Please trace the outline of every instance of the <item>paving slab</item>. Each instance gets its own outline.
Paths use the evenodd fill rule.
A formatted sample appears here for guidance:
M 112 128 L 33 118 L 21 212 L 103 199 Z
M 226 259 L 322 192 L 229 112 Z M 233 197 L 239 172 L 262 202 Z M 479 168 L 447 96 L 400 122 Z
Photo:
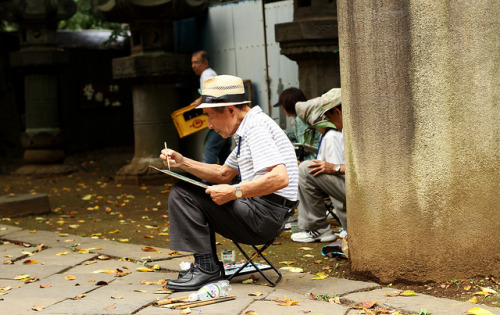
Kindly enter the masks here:
M 345 315 L 348 310 L 348 308 L 344 306 L 323 301 L 311 300 L 306 295 L 288 291 L 289 290 L 277 289 L 267 296 L 265 300 L 256 301 L 243 310 L 242 314 L 252 310 L 260 314 L 286 315 L 293 314 L 317 314 L 340 315 Z M 298 305 L 288 306 L 281 306 L 276 300 L 285 300 L 285 298 L 298 302 Z
M 61 248 L 48 248 L 41 251 L 37 252 L 31 256 L 21 260 L 20 264 L 28 259 L 33 260 L 37 260 L 40 264 L 47 265 L 63 265 L 69 267 L 80 264 L 86 261 L 91 260 L 97 257 L 97 254 L 94 253 L 84 254 L 72 251 L 69 249 L 65 250 Z
M 5 243 L 0 244 L 0 257 L 4 258 L 3 259 L 2 262 L 6 260 L 11 260 L 12 262 L 16 262 L 15 261 L 29 256 L 29 254 L 35 252 L 39 250 L 39 248 L 34 246 L 28 247 L 27 247 L 6 241 Z
M 21 231 L 23 229 L 21 228 L 9 225 L 6 225 L 0 224 L 0 237 L 4 236 L 17 231 Z
M 153 261 L 170 259 L 185 256 L 190 256 L 193 254 L 184 252 L 180 252 L 180 255 L 171 255 L 172 250 L 165 248 L 155 248 L 159 252 L 149 252 L 141 250 L 147 245 L 131 244 L 108 240 L 93 240 L 85 245 L 88 247 L 101 248 L 98 252 L 104 255 L 115 257 L 125 257 L 134 260 L 142 261 L 147 259 L 146 257 L 150 257 Z
M 32 244 L 34 245 L 39 244 L 43 244 L 49 247 L 71 247 L 73 244 L 78 243 L 83 244 L 93 239 L 78 236 L 74 235 L 70 235 L 67 237 L 61 237 L 58 232 L 40 231 L 36 231 L 36 233 L 32 233 L 26 230 L 22 230 L 11 233 L 2 236 L 2 239 L 8 240 L 14 242 L 20 242 Z
M 192 314 L 197 314 L 198 312 L 205 315 L 232 314 L 239 314 L 255 301 L 264 299 L 275 290 L 275 288 L 264 286 L 258 286 L 251 284 L 231 283 L 232 288 L 228 295 L 234 295 L 238 298 L 234 300 L 223 302 L 215 304 L 192 308 Z M 181 310 L 172 309 L 151 305 L 138 312 L 137 314 L 142 315 L 165 314 L 179 314 Z M 174 297 L 187 296 L 195 291 L 191 292 L 176 292 L 167 297 L 163 297 L 162 299 Z M 249 296 L 249 294 L 259 291 L 262 294 L 258 296 Z M 270 314 L 268 313 L 260 313 L 263 314 Z
M 32 277 L 42 279 L 54 274 L 60 273 L 72 266 L 68 265 L 48 265 L 34 264 L 30 265 L 16 264 L 11 265 L 3 265 L 0 269 L 0 279 L 13 279 L 17 276 L 23 274 L 28 274 Z
M 347 293 L 369 290 L 372 290 L 381 286 L 375 283 L 336 278 L 328 278 L 320 280 L 313 280 L 313 275 L 311 274 L 288 272 L 290 271 L 284 271 L 282 280 L 279 287 L 286 287 L 287 290 L 301 294 L 306 294 L 310 293 L 323 295 L 327 294 L 331 296 L 336 295 L 343 295 Z
M 437 298 L 429 295 L 419 294 L 416 296 L 399 296 L 391 297 L 384 293 L 386 292 L 392 294 L 400 291 L 388 288 L 374 290 L 365 292 L 361 292 L 349 294 L 342 297 L 341 301 L 349 303 L 359 303 L 373 301 L 377 301 L 377 304 L 383 307 L 389 308 L 389 307 L 404 311 L 405 312 L 418 314 L 421 309 L 424 308 L 428 310 L 428 312 L 434 315 L 457 314 L 463 314 L 467 313 L 467 310 L 474 307 L 480 307 L 488 310 L 494 314 L 500 314 L 500 309 L 486 306 L 481 306 L 471 303 L 461 302 L 448 299 Z
M 12 195 L 0 196 L 0 217 L 14 217 L 48 213 L 51 211 L 48 195 L 46 194 L 10 194 Z

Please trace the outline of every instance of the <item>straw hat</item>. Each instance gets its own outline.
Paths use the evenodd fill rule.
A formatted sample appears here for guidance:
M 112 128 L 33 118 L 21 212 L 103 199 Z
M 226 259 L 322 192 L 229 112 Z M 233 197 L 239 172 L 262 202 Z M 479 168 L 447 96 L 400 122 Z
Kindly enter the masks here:
M 323 115 L 328 111 L 333 108 L 341 104 L 341 88 L 333 88 L 321 96 L 321 115 Z
M 238 77 L 229 75 L 219 75 L 205 80 L 202 90 L 202 104 L 196 107 L 197 108 L 219 107 L 233 105 L 245 104 L 251 102 L 245 100 L 245 91 L 242 79 Z

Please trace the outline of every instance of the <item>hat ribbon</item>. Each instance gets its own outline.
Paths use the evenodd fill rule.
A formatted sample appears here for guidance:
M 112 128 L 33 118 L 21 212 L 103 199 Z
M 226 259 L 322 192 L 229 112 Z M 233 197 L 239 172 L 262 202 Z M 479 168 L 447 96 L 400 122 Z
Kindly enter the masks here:
M 245 101 L 245 95 L 244 93 L 242 94 L 233 94 L 223 95 L 219 97 L 212 96 L 208 95 L 202 95 L 202 102 L 205 103 L 226 103 L 241 102 Z

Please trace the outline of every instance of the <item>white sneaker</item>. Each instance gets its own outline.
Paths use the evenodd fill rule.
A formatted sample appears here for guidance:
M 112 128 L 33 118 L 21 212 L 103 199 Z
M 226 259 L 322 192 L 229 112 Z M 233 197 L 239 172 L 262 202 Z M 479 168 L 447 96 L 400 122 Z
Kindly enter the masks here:
M 330 242 L 334 241 L 337 237 L 334 233 L 334 231 L 330 228 L 328 228 L 325 232 L 321 233 L 321 232 L 317 230 L 307 231 L 291 234 L 291 239 L 296 242 Z
M 347 231 L 346 231 L 342 229 L 338 232 L 340 233 L 336 233 L 337 237 L 342 238 L 342 239 L 345 238 L 346 234 L 347 236 Z

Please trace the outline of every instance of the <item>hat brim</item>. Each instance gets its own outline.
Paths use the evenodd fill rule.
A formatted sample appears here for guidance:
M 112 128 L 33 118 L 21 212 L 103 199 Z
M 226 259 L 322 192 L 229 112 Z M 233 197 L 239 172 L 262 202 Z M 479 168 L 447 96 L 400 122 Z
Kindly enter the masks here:
M 197 106 L 196 109 L 208 108 L 215 107 L 222 107 L 226 106 L 235 105 L 245 104 L 252 103 L 249 101 L 243 101 L 241 102 L 220 103 L 203 103 Z

